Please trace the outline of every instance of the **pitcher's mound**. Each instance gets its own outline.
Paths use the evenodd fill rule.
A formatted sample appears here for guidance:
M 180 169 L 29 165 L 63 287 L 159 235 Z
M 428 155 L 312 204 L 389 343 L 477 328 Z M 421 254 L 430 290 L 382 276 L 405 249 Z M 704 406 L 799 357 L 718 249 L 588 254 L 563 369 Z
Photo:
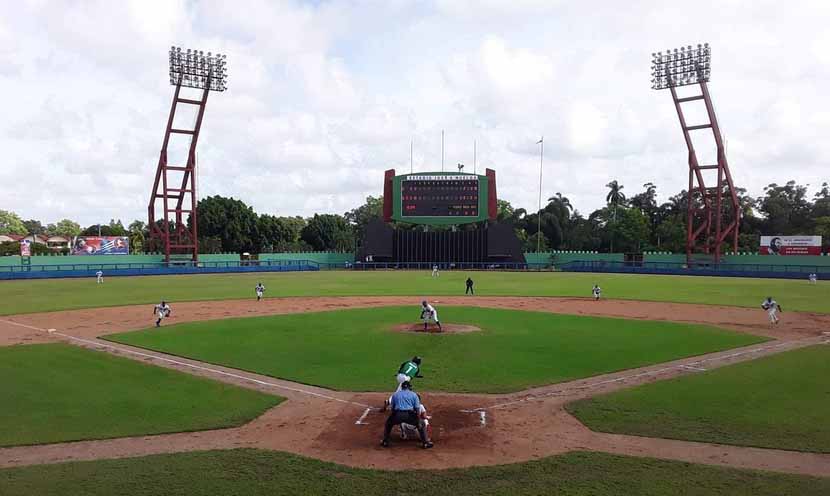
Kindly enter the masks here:
M 469 325 L 442 323 L 443 334 L 476 332 L 481 331 L 480 327 Z M 392 330 L 396 332 L 401 332 L 424 333 L 423 323 L 417 324 L 406 323 L 408 324 L 400 324 L 392 327 Z M 429 324 L 426 333 L 439 333 L 438 325 Z

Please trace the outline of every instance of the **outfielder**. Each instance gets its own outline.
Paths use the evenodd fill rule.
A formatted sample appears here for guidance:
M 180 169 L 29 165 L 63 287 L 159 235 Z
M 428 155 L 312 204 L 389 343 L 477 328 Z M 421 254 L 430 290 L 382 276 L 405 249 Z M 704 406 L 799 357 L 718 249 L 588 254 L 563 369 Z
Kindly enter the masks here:
M 768 312 L 769 319 L 770 321 L 770 325 L 776 325 L 781 321 L 777 314 L 783 311 L 780 305 L 771 297 L 767 297 L 765 301 L 762 303 L 761 307 Z
M 261 283 L 258 283 L 255 288 L 256 295 L 257 297 L 257 301 L 261 301 L 265 288 Z
M 96 280 L 97 284 L 99 284 L 103 283 L 103 272 L 100 270 L 99 269 L 96 273 Z
M 154 315 L 157 316 L 156 327 L 160 327 L 162 320 L 170 316 L 172 310 L 170 306 L 164 301 L 154 307 Z
M 438 265 L 434 265 L 433 264 L 431 277 L 438 277 L 440 276 L 439 269 Z
M 810 284 L 816 284 L 817 282 L 817 274 L 815 273 L 811 273 L 808 278 Z
M 426 332 L 428 328 L 428 323 L 431 321 L 438 325 L 439 332 L 442 332 L 443 330 L 436 311 L 434 307 L 425 300 L 422 303 L 421 317 L 424 323 L 424 331 Z
M 596 283 L 592 289 L 592 292 L 594 300 L 596 301 L 600 300 L 601 294 L 601 289 Z

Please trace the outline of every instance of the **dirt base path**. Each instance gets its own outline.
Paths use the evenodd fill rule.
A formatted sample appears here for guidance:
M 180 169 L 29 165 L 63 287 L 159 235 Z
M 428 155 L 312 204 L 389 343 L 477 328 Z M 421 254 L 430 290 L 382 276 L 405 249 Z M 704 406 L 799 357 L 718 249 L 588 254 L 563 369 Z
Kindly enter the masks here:
M 721 306 L 616 300 L 603 300 L 598 302 L 585 298 L 507 297 L 471 297 L 443 297 L 430 301 L 437 304 L 539 311 L 577 315 L 618 317 L 636 319 L 707 324 L 782 339 L 788 339 L 818 334 L 830 329 L 830 314 L 821 314 L 788 312 L 782 315 L 782 324 L 774 329 L 769 327 L 764 310 Z M 58 328 L 77 337 L 94 338 L 101 335 L 150 327 L 154 324 L 153 305 L 125 306 L 17 315 L 0 317 L 0 346 L 27 343 L 47 342 L 49 337 L 38 331 L 11 325 L 7 322 L 15 322 L 46 329 Z M 419 309 L 420 297 L 292 297 L 287 298 L 267 298 L 259 302 L 254 299 L 198 302 L 172 302 L 173 314 L 164 324 L 232 318 L 395 305 L 409 305 Z
M 589 430 L 562 408 L 567 402 L 641 384 L 706 370 L 829 340 L 821 332 L 830 328 L 830 316 L 787 313 L 781 327 L 769 329 L 763 311 L 737 308 L 641 302 L 548 298 L 440 298 L 438 304 L 478 306 L 711 324 L 778 338 L 773 342 L 503 395 L 421 394 L 433 418 L 432 433 L 437 448 L 422 451 L 416 442 L 393 439 L 393 447 L 387 450 L 379 446 L 385 415 L 376 409 L 386 395 L 335 392 L 95 339 L 99 335 L 146 327 L 151 324 L 151 307 L 140 306 L 0 317 L 0 343 L 12 344 L 58 340 L 287 397 L 287 401 L 240 428 L 175 434 L 0 449 L 0 467 L 79 460 L 141 456 L 149 454 L 242 447 L 253 447 L 286 451 L 351 466 L 386 469 L 463 467 L 525 461 L 575 450 L 590 450 L 710 464 L 830 477 L 830 455 L 731 446 L 597 433 Z M 173 322 L 384 305 L 418 304 L 417 298 L 373 298 L 291 298 L 256 301 L 204 302 L 175 304 Z

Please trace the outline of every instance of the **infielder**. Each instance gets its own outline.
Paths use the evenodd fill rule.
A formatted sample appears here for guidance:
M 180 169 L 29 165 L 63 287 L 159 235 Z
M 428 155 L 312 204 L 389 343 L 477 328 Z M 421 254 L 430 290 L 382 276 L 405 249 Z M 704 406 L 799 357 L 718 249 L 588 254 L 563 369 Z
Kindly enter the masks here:
M 258 283 L 255 288 L 256 295 L 257 297 L 257 301 L 261 301 L 265 288 L 261 283 Z
M 154 315 L 157 316 L 156 327 L 160 327 L 162 320 L 170 316 L 172 310 L 170 306 L 164 301 L 154 307 Z
M 103 272 L 100 270 L 99 269 L 96 273 L 97 280 L 97 284 L 99 284 L 103 283 Z
M 426 430 L 419 417 L 419 413 L 421 409 L 420 399 L 411 389 L 411 384 L 407 381 L 401 384 L 401 389 L 392 395 L 391 400 L 391 405 L 392 411 L 386 421 L 383 439 L 381 444 L 384 448 L 389 446 L 390 435 L 392 430 L 395 425 L 407 424 L 415 426 L 417 430 L 424 449 L 432 448 L 433 444 L 427 437 Z
M 442 326 L 439 320 L 436 309 L 425 300 L 422 303 L 421 317 L 424 323 L 424 331 L 426 332 L 428 328 L 428 323 L 431 321 L 438 325 L 439 332 L 443 332 Z
M 601 289 L 596 283 L 592 289 L 592 292 L 594 300 L 596 301 L 600 300 L 601 294 Z
M 431 277 L 438 277 L 440 276 L 439 269 L 438 265 L 434 265 L 433 264 Z
M 761 307 L 768 312 L 769 319 L 770 321 L 770 325 L 776 325 L 780 322 L 780 318 L 777 316 L 778 312 L 783 312 L 781 306 L 771 297 L 767 297 L 765 301 L 762 303 Z

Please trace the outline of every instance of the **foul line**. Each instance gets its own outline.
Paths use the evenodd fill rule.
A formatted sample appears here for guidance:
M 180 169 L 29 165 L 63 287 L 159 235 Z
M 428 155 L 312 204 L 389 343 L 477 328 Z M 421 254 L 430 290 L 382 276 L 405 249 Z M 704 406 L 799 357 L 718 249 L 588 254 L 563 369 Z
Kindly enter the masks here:
M 371 407 L 367 407 L 363 413 L 358 419 L 355 423 L 355 425 L 368 425 L 363 422 L 368 415 L 371 411 L 372 409 Z
M 666 372 L 676 370 L 689 370 L 704 371 L 708 370 L 697 366 L 709 362 L 719 360 L 727 360 L 745 355 L 761 352 L 777 348 L 789 346 L 808 340 L 815 340 L 817 337 L 808 337 L 795 340 L 781 342 L 774 344 L 737 352 L 726 355 L 712 357 L 691 362 L 638 373 L 564 389 L 561 389 L 538 395 L 529 396 L 521 399 L 466 411 L 470 412 L 479 411 L 485 411 L 489 409 L 497 409 L 527 402 L 539 400 L 565 393 L 571 390 L 579 390 L 590 389 L 605 385 L 648 376 L 657 375 Z M 823 344 L 830 344 L 830 341 L 823 341 Z
M 286 386 L 271 382 L 261 380 L 212 368 L 185 362 L 161 356 L 136 351 L 106 343 L 73 336 L 51 329 L 47 330 L 33 326 L 3 319 L 0 319 L 1 322 L 42 332 L 46 332 L 51 335 L 57 335 L 75 341 L 102 348 L 106 348 L 120 352 L 161 361 L 206 372 L 250 382 L 256 384 L 275 388 L 316 397 L 337 402 L 369 408 L 371 406 L 361 403 L 342 399 L 320 393 Z

